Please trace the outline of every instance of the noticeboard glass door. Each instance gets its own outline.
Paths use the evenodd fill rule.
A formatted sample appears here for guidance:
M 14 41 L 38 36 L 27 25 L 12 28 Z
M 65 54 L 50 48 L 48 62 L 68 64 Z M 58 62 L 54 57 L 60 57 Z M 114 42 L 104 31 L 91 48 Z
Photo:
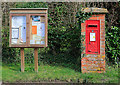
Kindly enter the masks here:
M 35 45 L 33 46 L 37 45 L 36 46 L 38 45 L 41 46 L 39 45 L 44 46 L 46 43 L 46 25 L 45 27 L 46 23 L 46 19 L 44 15 L 30 15 L 30 46 L 31 46 Z
M 17 15 L 11 17 L 11 44 L 26 44 L 26 16 L 15 16 Z

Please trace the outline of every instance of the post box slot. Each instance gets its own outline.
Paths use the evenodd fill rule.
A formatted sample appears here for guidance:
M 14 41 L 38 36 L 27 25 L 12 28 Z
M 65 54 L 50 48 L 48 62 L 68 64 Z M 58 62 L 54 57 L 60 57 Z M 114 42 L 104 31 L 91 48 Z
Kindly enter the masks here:
M 88 27 L 97 27 L 97 25 L 90 25 L 89 23 Z

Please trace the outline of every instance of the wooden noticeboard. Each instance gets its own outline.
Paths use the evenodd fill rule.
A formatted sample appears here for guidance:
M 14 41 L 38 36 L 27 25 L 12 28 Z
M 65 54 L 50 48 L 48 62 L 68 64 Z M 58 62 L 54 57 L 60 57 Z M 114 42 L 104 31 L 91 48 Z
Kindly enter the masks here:
M 47 8 L 13 8 L 11 9 L 10 10 L 10 30 L 9 43 L 9 47 L 21 47 L 28 48 L 43 47 L 47 47 L 47 25 L 48 27 L 47 18 Z
M 47 47 L 47 29 L 48 25 L 47 20 L 47 8 L 11 8 L 10 11 L 10 24 L 9 41 L 9 47 L 11 47 L 22 48 L 20 49 L 21 55 L 21 71 L 24 72 L 24 66 L 25 68 L 24 61 L 24 48 L 34 48 L 34 53 L 35 67 L 35 71 L 38 72 L 38 48 Z

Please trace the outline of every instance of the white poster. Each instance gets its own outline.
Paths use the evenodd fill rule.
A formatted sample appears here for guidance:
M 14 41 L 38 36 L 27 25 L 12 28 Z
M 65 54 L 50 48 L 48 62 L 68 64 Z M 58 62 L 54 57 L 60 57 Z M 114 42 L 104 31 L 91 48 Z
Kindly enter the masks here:
M 90 33 L 90 41 L 95 41 L 95 33 Z
M 21 42 L 26 42 L 26 16 L 13 16 L 12 19 L 12 28 L 18 28 L 18 31 L 20 27 L 21 28 L 20 32 Z M 16 36 L 20 34 L 19 33 L 16 29 L 12 29 L 12 38 L 17 38 L 18 40 L 19 36 Z
M 17 44 L 17 39 L 12 39 L 12 44 Z
M 30 40 L 30 44 L 35 44 L 35 40 Z
M 26 25 L 26 16 L 13 16 L 12 19 L 12 27 L 14 28 L 18 28 L 23 25 L 24 22 Z
M 36 41 L 36 44 L 40 44 L 40 41 Z
M 26 42 L 26 24 L 23 24 L 22 28 L 21 26 L 21 38 L 23 42 Z
M 46 37 L 45 36 L 45 23 L 41 23 L 42 31 L 41 29 L 42 34 L 42 38 Z
M 41 44 L 45 44 L 45 42 L 43 41 L 41 41 Z
M 19 29 L 18 28 L 14 29 L 16 28 L 12 28 L 12 39 L 18 39 L 19 35 Z
M 37 35 L 40 36 L 41 36 L 41 31 L 42 27 L 41 29 L 41 23 L 39 22 L 37 26 Z

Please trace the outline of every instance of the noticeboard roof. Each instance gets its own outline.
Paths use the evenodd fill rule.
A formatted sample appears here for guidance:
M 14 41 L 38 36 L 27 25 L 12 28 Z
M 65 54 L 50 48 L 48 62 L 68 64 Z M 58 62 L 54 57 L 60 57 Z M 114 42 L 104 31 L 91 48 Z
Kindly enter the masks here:
M 46 14 L 48 9 L 49 8 L 10 8 L 10 13 L 13 14 L 34 14 L 38 13 L 39 15 L 39 13 L 44 14 Z
M 35 10 L 33 9 L 38 10 L 47 10 L 49 8 L 10 8 L 10 10 Z

